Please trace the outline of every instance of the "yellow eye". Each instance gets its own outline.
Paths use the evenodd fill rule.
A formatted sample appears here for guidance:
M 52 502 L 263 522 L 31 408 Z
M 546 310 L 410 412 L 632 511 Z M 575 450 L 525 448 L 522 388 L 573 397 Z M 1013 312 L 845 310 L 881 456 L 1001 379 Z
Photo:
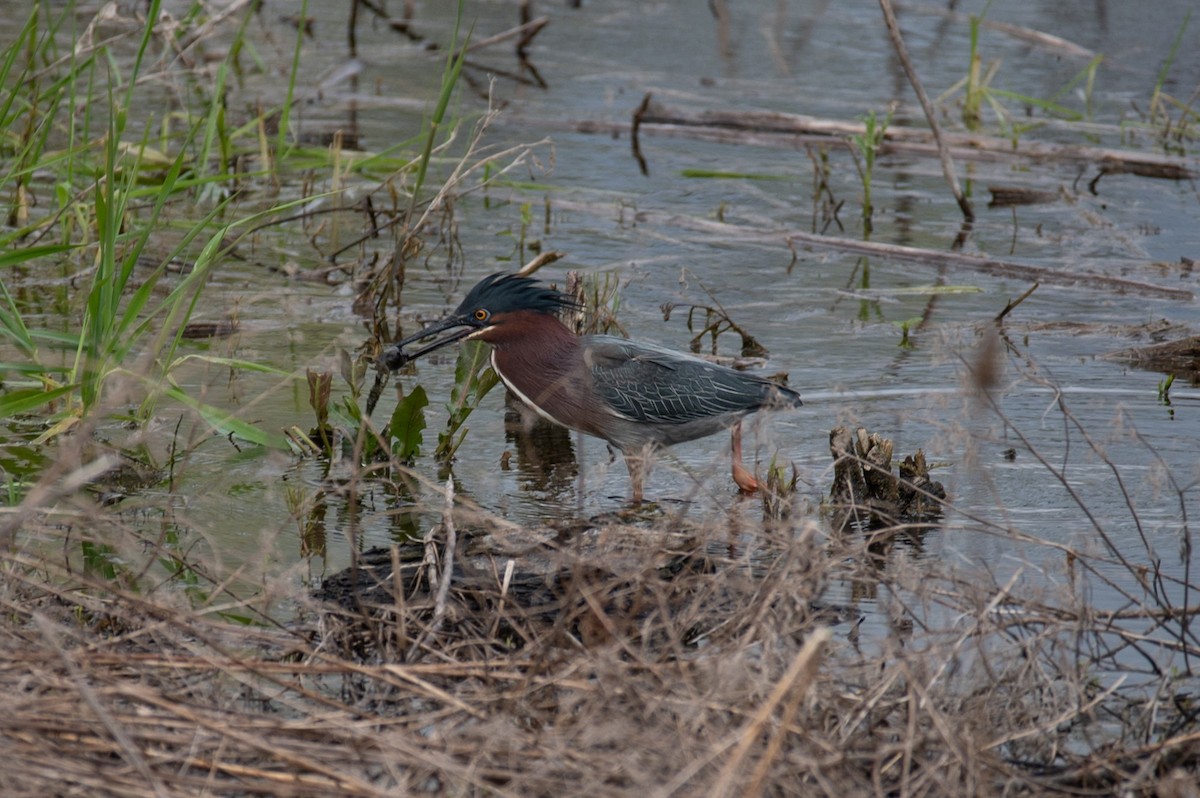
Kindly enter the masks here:
M 481 309 L 474 310 L 474 318 L 479 321 L 485 321 L 489 316 L 489 312 L 485 309 Z

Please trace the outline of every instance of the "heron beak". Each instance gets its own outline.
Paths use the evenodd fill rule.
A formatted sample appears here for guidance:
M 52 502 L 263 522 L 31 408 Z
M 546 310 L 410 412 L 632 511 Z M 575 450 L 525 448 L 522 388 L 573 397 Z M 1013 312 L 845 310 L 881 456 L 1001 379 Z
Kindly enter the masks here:
M 418 332 L 384 348 L 379 360 L 390 370 L 395 370 L 422 356 L 468 336 L 477 330 L 469 321 L 460 316 L 452 316 L 423 328 Z M 405 346 L 434 336 L 447 330 L 456 330 L 450 334 L 409 353 L 404 351 Z

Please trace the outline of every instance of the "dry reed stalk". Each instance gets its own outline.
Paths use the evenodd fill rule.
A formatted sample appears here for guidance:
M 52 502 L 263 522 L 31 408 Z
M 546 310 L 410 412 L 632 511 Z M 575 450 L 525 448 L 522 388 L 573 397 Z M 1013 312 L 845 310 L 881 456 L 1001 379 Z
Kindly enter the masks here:
M 1039 590 L 1021 589 L 1020 574 L 915 554 L 942 531 L 906 529 L 874 540 L 857 533 L 833 536 L 809 519 L 776 520 L 731 534 L 724 518 L 697 524 L 578 522 L 569 530 L 515 530 L 458 505 L 442 517 L 458 538 L 454 553 L 436 558 L 435 589 L 405 557 L 425 554 L 421 544 L 381 552 L 380 593 L 337 610 L 297 598 L 298 618 L 264 616 L 263 625 L 232 624 L 163 585 L 140 592 L 80 570 L 65 558 L 83 525 L 118 548 L 134 572 L 151 573 L 157 550 L 118 514 L 98 508 L 67 527 L 25 525 L 17 547 L 0 555 L 0 745 L 6 753 L 6 794 L 315 796 L 412 794 L 541 796 L 846 795 L 1037 794 L 1086 790 L 1148 795 L 1182 788 L 1200 765 L 1200 736 L 1187 698 L 1195 677 L 1128 664 L 1200 648 L 1178 623 L 1191 609 L 1132 594 L 1129 606 L 1100 610 L 1066 577 Z M 1139 564 L 1128 552 L 1093 551 L 977 520 L 974 532 L 1032 552 L 1041 573 L 1051 574 L 1052 562 L 1096 579 Z M 545 562 L 544 594 L 532 591 L 532 562 Z M 424 638 L 408 662 L 399 661 L 414 638 Z M 497 554 L 479 550 L 491 534 Z M 870 616 L 860 636 L 854 618 Z

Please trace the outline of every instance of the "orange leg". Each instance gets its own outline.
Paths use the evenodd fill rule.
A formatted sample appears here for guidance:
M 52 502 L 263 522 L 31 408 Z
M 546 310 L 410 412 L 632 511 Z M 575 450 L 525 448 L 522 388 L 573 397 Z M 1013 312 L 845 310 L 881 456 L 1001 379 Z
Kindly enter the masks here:
M 758 483 L 754 476 L 743 466 L 742 459 L 741 422 L 737 421 L 731 429 L 732 443 L 732 478 L 742 493 L 752 493 L 758 491 Z
M 631 504 L 639 504 L 643 502 L 644 492 L 644 480 L 649 470 L 651 453 L 650 448 L 646 447 L 640 451 L 624 453 L 625 459 L 631 482 Z

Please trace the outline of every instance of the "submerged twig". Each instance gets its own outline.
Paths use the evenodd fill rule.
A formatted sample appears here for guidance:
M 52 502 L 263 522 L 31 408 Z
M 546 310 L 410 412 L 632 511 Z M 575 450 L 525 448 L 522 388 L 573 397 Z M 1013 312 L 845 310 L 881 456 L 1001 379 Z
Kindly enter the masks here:
M 886 26 L 903 68 L 918 98 L 934 137 L 945 178 L 966 220 L 970 223 L 975 218 L 972 206 L 959 185 L 948 147 L 943 139 L 936 113 L 917 75 L 906 48 L 892 8 L 890 0 L 879 0 Z

